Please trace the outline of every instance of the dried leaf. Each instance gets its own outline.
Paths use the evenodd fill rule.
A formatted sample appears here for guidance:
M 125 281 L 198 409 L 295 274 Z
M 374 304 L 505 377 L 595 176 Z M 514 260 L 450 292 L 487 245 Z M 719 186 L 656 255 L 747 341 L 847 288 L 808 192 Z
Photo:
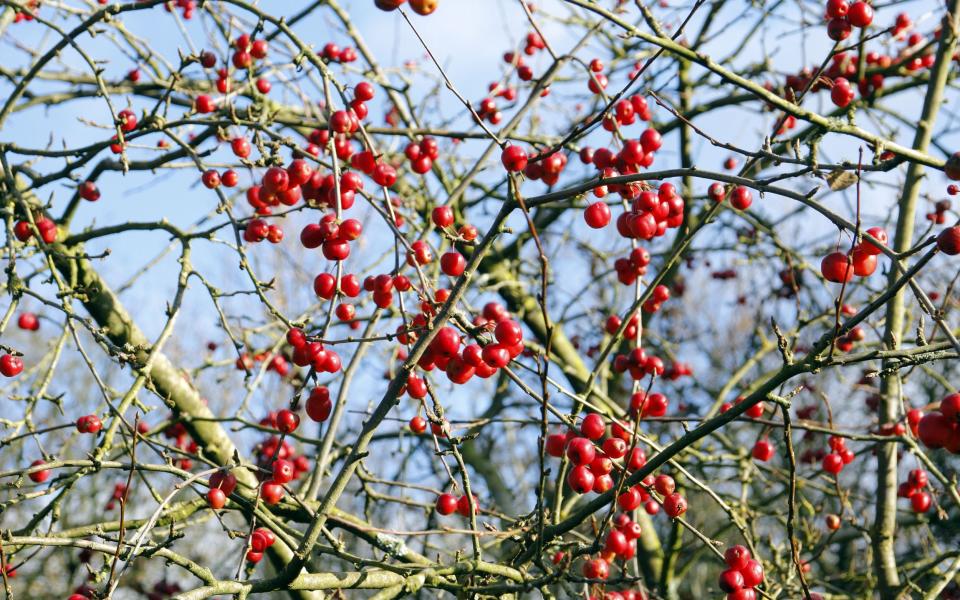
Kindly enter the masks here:
M 829 184 L 831 190 L 838 191 L 845 189 L 857 183 L 857 175 L 853 172 L 841 169 L 837 169 L 827 174 L 826 179 Z

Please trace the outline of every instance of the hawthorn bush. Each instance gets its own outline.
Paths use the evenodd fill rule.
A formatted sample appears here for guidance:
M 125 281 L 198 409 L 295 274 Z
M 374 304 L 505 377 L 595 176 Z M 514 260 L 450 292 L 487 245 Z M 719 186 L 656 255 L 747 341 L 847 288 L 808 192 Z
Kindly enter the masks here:
M 177 1 L 0 1 L 0 198 L 5 233 L 0 355 L 4 409 L 0 415 L 0 573 L 6 598 L 523 598 L 669 599 L 960 598 L 960 506 L 957 282 L 960 229 L 951 201 L 960 178 L 956 100 L 958 1 L 801 3 L 455 0 Z

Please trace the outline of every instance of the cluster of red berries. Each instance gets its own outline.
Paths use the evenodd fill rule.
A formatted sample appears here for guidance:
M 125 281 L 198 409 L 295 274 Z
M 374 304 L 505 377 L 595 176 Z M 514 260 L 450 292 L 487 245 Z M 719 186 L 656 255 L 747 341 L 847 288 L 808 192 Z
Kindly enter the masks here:
M 534 77 L 534 73 L 532 68 L 524 62 L 523 56 L 513 51 L 509 51 L 503 54 L 503 61 L 515 68 L 518 78 L 522 81 L 531 81 Z M 529 32 L 525 39 L 524 53 L 528 56 L 533 56 L 537 52 L 546 48 L 546 44 L 540 35 L 535 32 Z
M 724 554 L 724 560 L 728 568 L 720 573 L 718 581 L 718 587 L 727 594 L 726 600 L 754 600 L 758 597 L 754 589 L 764 581 L 764 570 L 760 562 L 752 558 L 750 551 L 745 546 L 737 545 L 727 549 Z
M 604 542 L 604 547 L 599 557 L 589 559 L 584 562 L 581 570 L 585 578 L 597 580 L 606 580 L 610 573 L 610 565 L 613 561 L 618 559 L 626 561 L 634 557 L 636 552 L 636 541 L 641 535 L 642 531 L 640 525 L 632 520 L 627 513 L 620 513 L 614 519 L 614 526 L 608 533 Z M 646 598 L 645 593 L 628 590 L 618 592 L 607 592 L 604 596 L 605 600 L 612 598 Z M 565 556 L 563 552 L 556 552 L 552 559 L 555 564 L 561 562 Z
M 182 10 L 182 18 L 188 20 L 192 18 L 196 5 L 195 0 L 171 0 L 164 3 L 164 7 L 167 12 L 172 12 L 178 8 Z M 103 4 L 107 4 L 108 0 L 98 0 L 98 3 Z
M 364 279 L 363 284 L 363 290 L 371 294 L 375 305 L 379 308 L 387 308 L 393 303 L 394 292 L 401 293 L 406 292 L 412 289 L 412 284 L 407 276 L 403 275 L 390 276 L 389 274 L 384 273 L 374 276 L 369 276 Z M 425 326 L 427 320 L 422 315 L 418 315 L 417 324 L 420 326 Z M 415 252 L 422 246 L 418 244 L 414 249 Z M 424 314 L 430 313 L 430 310 L 425 310 Z M 402 329 L 401 325 L 398 329 Z
M 640 332 L 642 326 L 639 319 L 639 315 L 634 312 L 628 320 L 627 326 L 624 329 L 623 338 L 629 340 L 635 340 Z M 615 335 L 622 324 L 622 319 L 617 315 L 609 315 L 605 322 L 605 331 L 610 335 Z
M 748 187 L 738 185 L 733 187 L 729 192 L 730 202 L 733 207 L 741 211 L 746 210 L 752 205 L 752 193 Z M 727 187 L 718 182 L 714 182 L 708 189 L 708 197 L 712 200 L 719 203 L 724 201 L 729 193 Z
M 618 373 L 629 372 L 632 379 L 639 380 L 649 375 L 661 376 L 665 374 L 666 368 L 662 359 L 648 352 L 643 348 L 635 348 L 626 354 L 617 354 L 613 359 L 613 370 Z M 682 367 L 674 370 L 674 375 L 679 376 L 692 374 L 691 369 Z
M 601 94 L 606 88 L 609 82 L 607 76 L 603 73 L 604 67 L 603 62 L 594 57 L 589 64 L 588 69 L 588 75 L 589 77 L 587 86 L 589 91 L 594 94 Z
M 55 242 L 57 238 L 58 229 L 54 221 L 43 216 L 34 219 L 36 229 L 44 243 L 51 244 Z M 26 242 L 34 236 L 34 230 L 28 220 L 20 220 L 14 226 L 14 234 L 17 239 L 22 242 Z
M 882 253 L 882 249 L 870 241 L 863 241 L 854 247 L 850 254 L 838 251 L 826 255 L 821 262 L 821 275 L 829 282 L 842 283 L 851 281 L 855 275 L 865 277 L 875 272 L 878 262 L 877 256 Z M 873 227 L 866 231 L 883 245 L 887 244 L 887 234 L 881 227 Z
M 254 447 L 254 452 L 257 458 L 257 464 L 260 468 L 262 473 L 270 472 L 270 478 L 263 481 L 260 490 L 261 499 L 269 505 L 274 505 L 280 502 L 284 495 L 284 485 L 299 478 L 305 472 L 309 470 L 309 461 L 304 455 L 296 455 L 293 448 L 288 441 L 277 436 L 271 436 Z
M 635 283 L 637 279 L 646 273 L 651 259 L 649 252 L 645 248 L 637 247 L 631 250 L 630 254 L 626 257 L 620 257 L 614 260 L 614 268 L 616 272 L 618 281 L 624 285 L 631 285 Z
M 178 420 L 165 427 L 163 431 L 163 436 L 167 439 L 173 442 L 174 447 L 187 454 L 196 454 L 199 450 L 198 445 L 189 434 L 184 424 Z M 175 464 L 183 470 L 189 470 L 193 467 L 192 459 L 186 456 L 182 456 L 175 459 Z M 139 422 L 138 429 L 141 434 L 145 434 L 150 430 L 145 422 Z M 174 420 L 174 415 L 171 413 L 170 419 Z
M 263 553 L 276 542 L 276 538 L 272 531 L 263 527 L 258 527 L 251 535 L 249 541 L 249 549 L 246 555 L 247 563 L 255 564 L 261 561 L 263 557 Z
M 826 5 L 827 33 L 829 38 L 835 41 L 841 41 L 846 39 L 851 35 L 853 27 L 866 28 L 872 23 L 874 16 L 873 6 L 862 0 L 858 0 L 851 5 L 845 0 L 828 0 Z
M 592 164 L 599 172 L 603 179 L 637 173 L 640 168 L 648 168 L 653 164 L 656 152 L 662 147 L 662 137 L 656 129 L 648 128 L 643 131 L 638 139 L 627 139 L 620 151 L 615 153 L 607 147 L 594 149 L 587 147 L 580 150 L 579 157 L 583 164 Z M 597 198 L 604 197 L 609 193 L 618 193 L 625 200 L 636 200 L 644 188 L 638 183 L 623 185 L 600 185 L 593 189 L 593 193 Z M 633 106 L 646 106 L 646 100 L 639 96 L 635 96 L 630 100 Z
M 648 240 L 664 235 L 668 229 L 674 229 L 683 224 L 683 213 L 684 203 L 673 184 L 666 182 L 661 184 L 655 193 L 653 190 L 643 190 L 631 184 L 623 186 L 614 186 L 604 185 L 603 188 L 619 188 L 609 190 L 619 192 L 623 198 L 632 200 L 631 209 L 617 216 L 617 231 L 623 238 Z M 595 228 L 598 223 L 588 223 Z M 594 195 L 598 190 L 594 189 Z
M 668 229 L 678 228 L 683 224 L 684 201 L 671 183 L 666 182 L 661 184 L 656 192 L 649 190 L 640 190 L 631 185 L 622 187 L 638 191 L 636 195 L 628 192 L 632 197 L 631 210 L 621 213 L 616 222 L 617 231 L 623 238 L 650 240 L 664 235 Z M 624 196 L 624 191 L 619 192 Z
M 413 11 L 420 15 L 426 16 L 434 12 L 438 6 L 439 0 L 410 0 L 410 6 Z M 374 0 L 374 5 L 378 8 L 387 12 L 395 10 L 408 0 Z
M 418 142 L 410 142 L 405 148 L 404 153 L 410 164 L 410 169 L 417 174 L 424 174 L 430 171 L 433 166 L 433 162 L 439 158 L 439 145 L 434 137 L 426 136 Z
M 912 510 L 916 513 L 926 513 L 932 505 L 932 497 L 925 489 L 928 485 L 929 481 L 927 473 L 921 469 L 914 469 L 909 472 L 907 481 L 902 483 L 898 487 L 898 497 L 909 499 Z
M 118 481 L 114 486 L 111 497 L 105 505 L 105 510 L 112 510 L 116 508 L 116 502 L 126 502 L 128 491 L 126 484 Z
M 305 404 L 305 409 L 307 414 L 310 419 L 316 422 L 323 422 L 328 419 L 332 410 L 332 403 L 329 390 L 326 386 L 317 386 L 312 389 Z
M 267 352 L 259 352 L 251 355 L 245 352 L 239 356 L 235 362 L 235 368 L 239 371 L 252 371 L 255 367 L 255 363 L 260 362 L 267 361 L 267 370 L 275 372 L 281 377 L 286 377 L 290 371 L 290 365 L 285 356 L 279 353 L 275 354 Z
M 528 162 L 523 171 L 526 178 L 533 180 L 539 180 L 549 186 L 555 185 L 559 179 L 560 175 L 566 166 L 568 161 L 567 156 L 561 152 L 554 152 L 539 160 Z
M 921 442 L 930 449 L 938 449 L 943 448 L 954 454 L 960 454 L 960 393 L 952 393 L 943 398 L 940 403 L 939 410 L 932 411 L 924 415 L 919 422 L 917 433 Z
M 487 121 L 493 125 L 497 125 L 501 122 L 503 117 L 502 113 L 498 110 L 495 98 L 489 96 L 482 99 L 475 109 L 476 117 L 483 121 Z M 516 92 L 511 88 L 501 89 L 497 83 L 491 83 L 491 89 L 497 92 L 498 97 L 503 97 L 512 100 L 516 97 Z
M 855 455 L 852 450 L 848 449 L 844 438 L 837 436 L 830 436 L 828 442 L 831 452 L 825 454 L 821 464 L 823 471 L 832 475 L 838 475 L 843 469 L 847 465 L 854 461 Z
M 208 504 L 212 509 L 221 509 L 225 505 L 227 497 L 233 493 L 236 487 L 237 483 L 236 477 L 228 469 L 220 469 L 211 475 L 209 482 L 209 490 L 206 496 Z
M 864 329 L 858 325 L 854 327 L 848 332 L 842 336 L 838 337 L 835 342 L 835 345 L 838 350 L 845 353 L 851 351 L 854 347 L 856 342 L 859 342 L 864 340 L 866 336 Z
M 152 590 L 146 594 L 146 600 L 166 600 L 173 597 L 183 591 L 180 585 L 174 582 L 167 582 L 165 579 L 154 583 Z
M 336 261 L 346 260 L 350 253 L 350 242 L 354 241 L 359 238 L 362 233 L 362 225 L 357 219 L 338 220 L 335 214 L 329 213 L 323 216 L 318 223 L 312 223 L 305 226 L 300 235 L 301 244 L 307 249 L 321 248 L 322 253 L 327 260 Z M 341 179 L 341 187 L 343 187 L 343 179 Z
M 454 223 L 454 214 L 451 206 L 442 205 L 434 208 L 431 213 L 431 220 L 434 226 L 449 236 L 449 231 L 452 227 Z M 458 241 L 468 242 L 473 242 L 476 238 L 478 234 L 476 227 L 468 223 L 463 223 L 456 231 L 456 235 L 459 239 Z
M 438 495 L 435 506 L 436 510 L 440 515 L 447 516 L 455 512 L 465 517 L 470 517 L 470 499 L 465 494 L 458 497 L 448 493 Z M 474 513 L 478 512 L 478 500 L 474 495 L 473 502 Z
M 628 98 L 623 98 L 614 103 L 613 112 L 605 115 L 601 123 L 603 128 L 608 131 L 612 132 L 621 127 L 628 126 L 634 124 L 638 119 L 642 121 L 647 122 L 651 120 L 652 114 L 647 101 L 643 96 L 635 95 Z
M 294 328 L 287 332 L 287 342 L 293 347 L 292 360 L 294 364 L 301 367 L 312 366 L 316 372 L 336 373 L 342 368 L 342 361 L 338 353 L 332 349 L 326 348 L 319 342 L 308 342 L 306 336 L 302 330 Z
M 629 450 L 629 444 L 633 437 L 633 432 L 615 420 L 611 427 L 611 435 L 604 439 L 599 450 L 593 443 L 604 437 L 606 430 L 606 423 L 599 414 L 592 413 L 585 416 L 580 426 L 580 435 L 571 430 L 564 433 L 549 434 L 545 442 L 545 451 L 550 456 L 559 458 L 566 454 L 573 466 L 567 478 L 568 485 L 576 492 L 581 494 L 590 492 L 601 493 L 605 492 L 615 486 L 612 474 L 614 461 L 624 458 Z M 625 461 L 626 468 L 631 471 L 641 468 L 646 464 L 646 455 L 642 448 L 636 446 Z
M 460 334 L 454 327 L 445 326 L 440 329 L 418 362 L 418 366 L 427 372 L 435 368 L 445 372 L 449 380 L 457 384 L 464 384 L 475 375 L 481 378 L 489 378 L 523 352 L 523 343 L 522 329 L 517 322 L 504 315 L 496 324 L 493 330 L 495 341 L 482 346 L 474 342 L 461 349 L 462 340 Z
M 641 390 L 631 394 L 629 408 L 632 419 L 642 419 L 652 417 L 656 418 L 665 416 L 669 406 L 669 401 L 666 396 L 660 393 L 647 393 Z M 653 362 L 648 357 L 647 364 Z M 647 366 L 643 369 L 647 372 Z
M 644 478 L 641 483 L 633 486 L 622 492 L 617 499 L 618 506 L 625 511 L 633 511 L 642 504 L 646 513 L 650 515 L 655 515 L 659 513 L 662 507 L 665 513 L 671 518 L 675 518 L 687 511 L 687 501 L 680 493 L 676 492 L 676 483 L 670 475 L 660 474 L 655 477 L 651 474 Z M 659 499 L 652 494 L 651 489 L 659 495 Z
M 255 60 L 261 60 L 266 58 L 268 51 L 268 43 L 265 39 L 252 40 L 248 34 L 242 34 L 233 41 L 234 52 L 231 58 L 231 62 L 236 69 L 246 69 L 251 67 Z M 205 61 L 204 66 L 208 68 L 212 67 Z M 209 60 L 205 55 L 203 59 Z
M 754 419 L 759 419 L 765 414 L 765 404 L 762 402 L 758 402 L 748 408 L 743 414 L 746 417 Z M 728 411 L 736 405 L 741 404 L 746 398 L 743 396 L 737 396 L 733 403 L 727 402 L 722 403 L 719 412 L 724 413 Z
M 606 435 L 606 423 L 599 414 L 590 413 L 581 421 L 579 437 L 574 431 L 551 434 L 546 439 L 545 450 L 548 455 L 555 457 L 566 455 L 574 465 L 567 478 L 568 484 L 573 491 L 582 494 L 592 492 L 600 494 L 613 488 L 614 480 L 611 474 L 615 466 L 614 461 L 625 458 L 630 449 L 628 443 L 632 438 L 632 431 L 615 421 L 611 427 L 611 435 L 604 439 L 599 450 L 594 443 Z M 616 501 L 624 511 L 632 511 L 645 502 L 645 509 L 650 515 L 659 512 L 661 504 L 668 517 L 675 518 L 687 511 L 687 500 L 675 490 L 675 481 L 668 475 L 662 474 L 654 478 L 651 474 L 640 483 L 622 492 Z M 624 462 L 626 470 L 633 471 L 646 465 L 646 457 L 641 447 L 634 447 Z M 651 487 L 662 497 L 659 501 L 650 494 Z
M 349 108 L 335 111 L 331 114 L 329 126 L 334 133 L 346 135 L 356 133 L 360 128 L 360 121 L 364 119 L 368 113 L 366 102 L 374 97 L 374 87 L 368 82 L 361 82 L 354 90 L 354 98 L 351 102 Z
M 102 428 L 102 421 L 95 415 L 90 415 L 85 415 L 78 418 L 75 425 L 78 432 L 81 433 L 97 434 Z
M 941 225 L 946 223 L 947 216 L 946 213 L 951 207 L 951 201 L 944 199 L 936 202 L 934 206 L 934 211 L 926 214 L 926 219 L 936 224 Z
M 13 23 L 33 21 L 37 12 L 39 11 L 40 5 L 40 0 L 27 0 L 22 7 L 27 10 L 17 10 L 13 16 Z

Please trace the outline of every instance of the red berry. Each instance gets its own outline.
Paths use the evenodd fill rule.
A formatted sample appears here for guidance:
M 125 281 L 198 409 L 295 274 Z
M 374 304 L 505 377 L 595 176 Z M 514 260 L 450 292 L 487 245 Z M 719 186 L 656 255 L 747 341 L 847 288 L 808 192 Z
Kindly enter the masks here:
M 752 557 L 750 551 L 745 547 L 741 545 L 736 545 L 727 549 L 724 554 L 724 559 L 728 567 L 738 571 L 746 567 Z
M 425 432 L 427 425 L 427 421 L 423 417 L 415 416 L 409 420 L 408 425 L 413 433 L 421 434 Z
M 866 232 L 878 240 L 882 245 L 886 246 L 888 242 L 888 236 L 885 230 L 880 227 L 871 227 Z M 864 241 L 861 245 L 864 251 L 873 255 L 878 255 L 882 253 L 882 249 L 872 242 L 864 240 Z
M 314 388 L 311 392 L 305 407 L 308 415 L 314 422 L 324 422 L 330 415 L 332 408 L 329 391 L 325 386 L 320 386 Z
M 834 475 L 840 473 L 843 468 L 844 464 L 842 457 L 836 453 L 830 453 L 823 457 L 822 467 L 825 472 Z
M 284 433 L 291 433 L 296 430 L 300 422 L 300 417 L 295 413 L 287 409 L 282 409 L 277 414 L 277 429 Z
M 497 341 L 506 346 L 515 346 L 522 342 L 522 330 L 517 322 L 510 319 L 504 319 L 498 323 L 494 331 Z
M 231 140 L 231 148 L 234 155 L 240 158 L 246 158 L 250 156 L 252 148 L 250 143 L 245 137 L 238 137 Z
M 948 419 L 945 415 L 938 411 L 934 411 L 923 416 L 918 425 L 918 436 L 924 445 L 932 449 L 936 449 L 948 446 L 956 435 L 954 428 L 955 422 Z
M 583 565 L 583 576 L 589 579 L 595 579 L 606 580 L 609 576 L 609 563 L 601 558 L 589 560 Z
M 720 573 L 718 585 L 723 592 L 728 593 L 735 592 L 743 588 L 744 582 L 743 576 L 738 570 L 728 569 Z
M 23 330 L 34 331 L 38 330 L 40 326 L 40 322 L 36 314 L 29 312 L 23 312 L 18 319 L 18 327 Z
M 216 111 L 216 105 L 214 101 L 209 95 L 201 94 L 196 99 L 195 106 L 196 112 L 204 114 Z
M 219 187 L 221 182 L 220 175 L 216 170 L 212 169 L 208 169 L 203 173 L 201 178 L 203 185 L 209 189 L 213 189 Z
M 752 450 L 752 456 L 756 459 L 762 462 L 770 461 L 774 454 L 774 449 L 772 444 L 768 439 L 764 438 L 756 442 Z
M 452 208 L 448 206 L 438 206 L 433 209 L 431 216 L 432 221 L 435 226 L 439 228 L 445 228 L 451 226 L 454 221 L 454 214 Z
M 236 477 L 228 470 L 218 470 L 210 477 L 209 484 L 209 488 L 217 488 L 222 490 L 226 496 L 231 495 L 235 490 L 237 483 Z
M 750 559 L 747 563 L 740 571 L 744 581 L 744 587 L 749 588 L 755 587 L 764 581 L 764 573 L 762 565 L 758 561 Z
M 438 496 L 436 503 L 436 509 L 438 513 L 445 516 L 453 513 L 457 510 L 458 500 L 456 497 L 450 494 L 445 493 Z
M 589 438 L 581 437 L 575 437 L 567 444 L 567 455 L 574 464 L 579 465 L 590 465 L 596 456 L 596 452 L 595 447 Z
M 874 10 L 869 4 L 861 0 L 850 6 L 847 17 L 851 25 L 860 28 L 866 28 L 872 23 L 874 15 Z
M 736 186 L 731 194 L 731 205 L 740 210 L 746 210 L 752 203 L 752 195 L 749 189 L 743 186 Z
M 599 229 L 608 225 L 611 219 L 611 213 L 608 206 L 605 202 L 599 201 L 593 203 L 588 206 L 584 213 L 584 218 L 588 226 L 595 229 Z
M 502 152 L 501 157 L 501 161 L 506 170 L 510 172 L 516 172 L 521 171 L 526 167 L 528 160 L 527 154 L 521 147 L 514 145 L 508 145 Z
M 216 510 L 223 508 L 226 502 L 226 496 L 222 490 L 218 488 L 214 488 L 209 490 L 206 497 L 209 507 Z
M 852 30 L 850 22 L 844 18 L 834 18 L 829 21 L 827 25 L 827 33 L 829 38 L 835 41 L 840 41 L 844 40 L 850 36 Z
M 688 507 L 686 499 L 679 493 L 674 492 L 663 499 L 663 508 L 667 515 L 672 518 L 676 518 L 685 513 Z
M 393 186 L 397 179 L 396 170 L 391 166 L 380 162 L 375 168 L 371 176 L 374 181 L 379 185 L 386 187 L 390 187 Z
M 261 486 L 261 498 L 267 505 L 276 505 L 281 501 L 284 495 L 284 490 L 281 484 L 271 480 L 264 482 Z
M 24 367 L 23 360 L 19 357 L 8 354 L 4 354 L 0 359 L 0 374 L 6 377 L 14 377 L 21 373 Z
M 44 469 L 40 470 L 34 471 L 27 476 L 35 483 L 42 483 L 48 480 L 51 474 L 50 469 Z M 31 467 L 36 467 L 45 464 L 45 461 L 41 459 L 37 459 L 31 463 Z
M 937 237 L 937 245 L 940 251 L 948 255 L 955 255 L 960 254 L 960 226 L 952 226 L 942 231 Z
M 915 513 L 924 513 L 928 511 L 932 504 L 932 500 L 930 494 L 924 491 L 919 491 L 910 496 L 911 507 Z
M 465 270 L 467 263 L 466 259 L 458 252 L 452 250 L 442 255 L 440 261 L 441 269 L 443 273 L 451 277 L 459 277 Z
M 89 201 L 96 201 L 100 199 L 101 195 L 95 183 L 91 181 L 86 181 L 80 185 L 78 189 L 80 197 Z
M 596 440 L 602 437 L 605 432 L 606 428 L 603 417 L 596 413 L 591 413 L 586 415 L 581 423 L 580 428 L 581 433 L 587 438 L 591 440 Z
M 95 415 L 86 415 L 77 419 L 76 426 L 79 433 L 97 433 L 102 428 L 102 424 L 99 418 Z
M 278 459 L 273 464 L 272 469 L 273 481 L 279 484 L 283 484 L 291 482 L 295 475 L 295 469 L 294 465 L 291 461 L 284 459 Z
M 841 18 L 847 15 L 849 10 L 849 6 L 846 0 L 828 0 L 826 7 L 827 16 L 831 18 Z
M 662 473 L 655 478 L 654 485 L 655 490 L 660 494 L 664 496 L 668 496 L 674 492 L 676 487 L 674 479 L 670 476 Z
M 839 283 L 846 281 L 850 281 L 854 275 L 854 270 L 848 257 L 843 252 L 833 252 L 822 259 L 821 264 L 821 272 L 824 278 L 828 281 Z
M 851 258 L 854 274 L 861 277 L 871 275 L 876 269 L 878 264 L 878 260 L 876 255 L 868 253 L 862 246 L 857 246 L 852 253 Z

